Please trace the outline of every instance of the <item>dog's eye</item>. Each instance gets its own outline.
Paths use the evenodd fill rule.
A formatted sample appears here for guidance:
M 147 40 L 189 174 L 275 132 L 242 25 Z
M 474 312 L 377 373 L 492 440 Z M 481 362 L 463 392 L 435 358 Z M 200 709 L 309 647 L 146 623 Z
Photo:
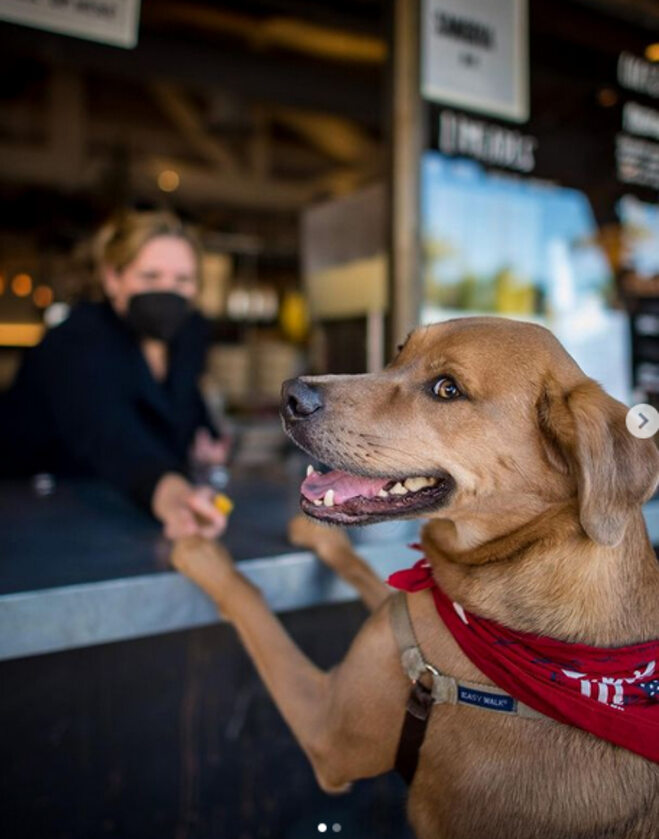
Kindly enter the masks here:
M 454 380 L 449 377 L 441 377 L 432 385 L 432 393 L 438 398 L 444 400 L 449 400 L 454 399 L 462 395 Z

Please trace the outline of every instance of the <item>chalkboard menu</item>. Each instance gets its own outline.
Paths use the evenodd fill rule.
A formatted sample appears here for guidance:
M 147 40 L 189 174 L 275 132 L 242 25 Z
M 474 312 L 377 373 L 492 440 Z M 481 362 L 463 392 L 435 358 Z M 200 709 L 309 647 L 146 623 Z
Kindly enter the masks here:
M 470 106 L 468 97 L 425 95 L 426 148 L 453 157 L 464 157 L 479 161 L 486 169 L 528 177 L 583 191 L 590 201 L 599 225 L 618 221 L 618 201 L 628 193 L 648 203 L 656 203 L 659 186 L 659 64 L 644 57 L 651 40 L 659 41 L 659 32 L 654 33 L 588 6 L 562 0 L 532 0 L 529 5 L 528 26 L 529 55 L 528 72 L 529 105 L 527 119 L 503 116 L 501 110 Z M 463 2 L 464 19 L 473 3 Z

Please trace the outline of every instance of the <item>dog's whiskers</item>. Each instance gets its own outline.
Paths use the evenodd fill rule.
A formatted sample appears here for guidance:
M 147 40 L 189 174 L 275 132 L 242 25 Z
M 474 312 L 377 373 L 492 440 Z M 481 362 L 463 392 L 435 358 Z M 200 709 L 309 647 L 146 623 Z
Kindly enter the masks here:
M 403 449 L 396 447 L 381 441 L 384 439 L 375 435 L 362 433 L 360 436 L 371 441 L 371 445 L 375 446 L 378 450 L 385 451 L 389 451 L 404 455 L 409 457 L 411 453 Z

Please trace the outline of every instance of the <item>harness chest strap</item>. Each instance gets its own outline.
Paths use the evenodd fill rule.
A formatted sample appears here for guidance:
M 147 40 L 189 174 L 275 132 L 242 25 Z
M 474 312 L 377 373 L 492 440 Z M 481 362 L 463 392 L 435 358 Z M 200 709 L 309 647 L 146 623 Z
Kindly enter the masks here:
M 414 632 L 407 605 L 405 591 L 398 591 L 391 597 L 390 617 L 392 628 L 399 649 L 401 664 L 412 685 L 406 708 L 406 713 L 396 756 L 395 767 L 407 782 L 411 783 L 417 767 L 420 748 L 422 744 L 433 704 L 465 704 L 500 713 L 505 713 L 531 719 L 549 719 L 545 716 L 529 707 L 498 687 L 465 681 L 459 681 L 451 676 L 444 674 L 425 660 Z M 427 687 L 421 680 L 423 676 L 431 677 L 431 686 Z

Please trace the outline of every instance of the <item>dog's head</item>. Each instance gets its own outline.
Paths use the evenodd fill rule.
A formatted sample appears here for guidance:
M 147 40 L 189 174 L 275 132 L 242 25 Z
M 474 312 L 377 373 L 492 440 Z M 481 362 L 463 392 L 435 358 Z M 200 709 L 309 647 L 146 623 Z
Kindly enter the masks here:
M 432 517 L 450 518 L 476 511 L 501 511 L 508 505 L 523 503 L 535 514 L 550 504 L 577 497 L 582 527 L 591 539 L 610 546 L 621 540 L 628 515 L 653 493 L 659 473 L 659 455 L 652 441 L 634 438 L 625 428 L 626 407 L 607 395 L 598 384 L 589 380 L 546 328 L 497 318 L 467 318 L 414 330 L 394 361 L 382 373 L 354 376 L 305 377 L 285 382 L 282 392 L 282 416 L 286 432 L 305 452 L 333 469 L 324 475 L 312 471 L 302 485 L 301 507 L 307 514 L 325 521 L 346 524 L 368 523 L 391 518 Z

